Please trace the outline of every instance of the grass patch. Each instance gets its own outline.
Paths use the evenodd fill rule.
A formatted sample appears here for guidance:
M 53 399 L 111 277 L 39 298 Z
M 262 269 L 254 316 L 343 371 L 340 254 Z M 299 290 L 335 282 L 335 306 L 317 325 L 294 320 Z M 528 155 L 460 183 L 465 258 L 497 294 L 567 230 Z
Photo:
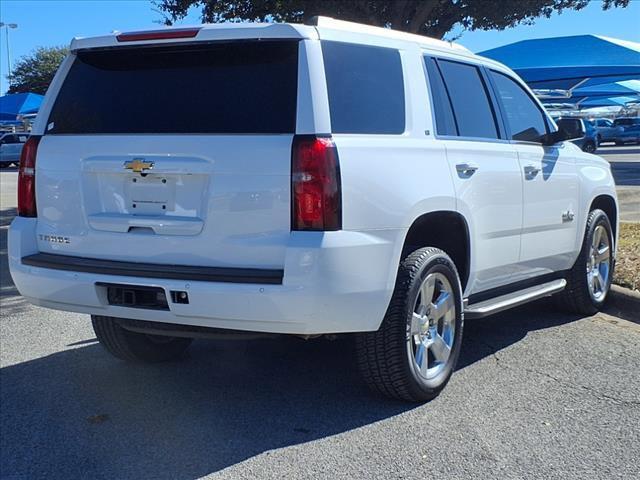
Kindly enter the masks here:
M 617 258 L 615 272 L 613 282 L 619 285 L 636 291 L 640 290 L 640 223 L 620 223 L 619 242 L 617 252 Z

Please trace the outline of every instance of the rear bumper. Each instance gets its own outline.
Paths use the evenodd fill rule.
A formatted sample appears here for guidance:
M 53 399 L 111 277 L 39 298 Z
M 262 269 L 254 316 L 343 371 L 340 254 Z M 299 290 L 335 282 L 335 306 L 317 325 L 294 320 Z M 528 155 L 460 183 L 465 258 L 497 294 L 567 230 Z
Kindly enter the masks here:
M 107 274 L 77 270 L 70 267 L 64 270 L 24 264 L 22 258 L 39 253 L 36 240 L 36 220 L 18 217 L 13 221 L 9 233 L 9 263 L 12 277 L 21 294 L 36 305 L 67 311 L 179 324 L 262 332 L 300 334 L 338 333 L 376 330 L 381 323 L 393 290 L 405 230 L 387 230 L 360 232 L 292 232 L 288 244 L 281 284 L 208 281 Z M 113 283 L 159 287 L 164 289 L 168 299 L 172 290 L 186 290 L 189 294 L 189 304 L 170 303 L 168 311 L 147 310 L 108 305 L 105 289 L 97 283 Z M 60 254 L 65 254 L 64 246 L 60 246 Z
M 223 267 L 210 267 L 171 265 L 104 260 L 72 256 L 43 253 L 38 253 L 20 258 L 23 265 L 48 269 L 116 276 L 122 276 L 177 280 L 234 283 L 277 284 L 282 284 L 284 272 L 280 269 L 229 268 Z

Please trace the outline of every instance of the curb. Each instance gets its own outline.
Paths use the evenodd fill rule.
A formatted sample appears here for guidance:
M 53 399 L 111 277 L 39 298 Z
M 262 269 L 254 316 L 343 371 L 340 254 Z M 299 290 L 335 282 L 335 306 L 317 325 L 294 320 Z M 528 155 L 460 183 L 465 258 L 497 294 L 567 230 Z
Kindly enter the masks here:
M 617 285 L 611 285 L 609 296 L 609 306 L 620 312 L 621 316 L 640 323 L 640 293 L 634 291 Z

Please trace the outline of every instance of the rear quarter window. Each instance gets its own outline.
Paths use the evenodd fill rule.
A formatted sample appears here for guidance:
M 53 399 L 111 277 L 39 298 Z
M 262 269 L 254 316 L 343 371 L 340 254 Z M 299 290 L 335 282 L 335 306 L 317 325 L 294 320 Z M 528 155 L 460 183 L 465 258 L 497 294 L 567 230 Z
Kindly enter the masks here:
M 331 124 L 333 133 L 377 134 L 402 134 L 405 130 L 405 101 L 402 66 L 399 51 L 394 49 L 329 41 L 322 41 L 322 48 L 329 101 Z
M 238 41 L 209 44 L 143 47 L 127 47 L 79 52 L 57 96 L 48 121 L 47 133 L 62 134 L 114 134 L 145 133 L 276 134 L 295 133 L 297 88 L 298 46 L 297 41 Z
M 436 122 L 436 131 L 438 135 L 453 136 L 458 135 L 458 132 L 450 100 L 438 66 L 434 58 L 424 57 L 424 59 L 428 75 L 428 79 Z

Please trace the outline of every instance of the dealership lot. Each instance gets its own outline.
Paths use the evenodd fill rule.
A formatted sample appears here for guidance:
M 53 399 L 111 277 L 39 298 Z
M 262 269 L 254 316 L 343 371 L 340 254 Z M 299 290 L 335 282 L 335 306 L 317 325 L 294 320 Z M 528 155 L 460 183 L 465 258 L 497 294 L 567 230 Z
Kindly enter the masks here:
M 639 478 L 640 470 L 640 318 L 631 315 L 615 316 L 615 309 L 588 318 L 559 314 L 544 301 L 490 318 L 467 323 L 461 362 L 450 384 L 439 398 L 420 407 L 376 398 L 364 388 L 355 369 L 350 338 L 306 341 L 286 338 L 244 341 L 196 341 L 184 361 L 160 365 L 128 365 L 114 360 L 97 343 L 86 316 L 32 307 L 19 297 L 8 274 L 6 258 L 7 226 L 15 212 L 15 172 L 1 171 L 0 257 L 2 317 L 0 323 L 1 478 L 200 478 L 208 475 L 229 478 L 423 478 L 427 476 L 446 478 Z M 640 147 L 603 147 L 601 152 L 613 165 L 625 220 L 640 220 Z

